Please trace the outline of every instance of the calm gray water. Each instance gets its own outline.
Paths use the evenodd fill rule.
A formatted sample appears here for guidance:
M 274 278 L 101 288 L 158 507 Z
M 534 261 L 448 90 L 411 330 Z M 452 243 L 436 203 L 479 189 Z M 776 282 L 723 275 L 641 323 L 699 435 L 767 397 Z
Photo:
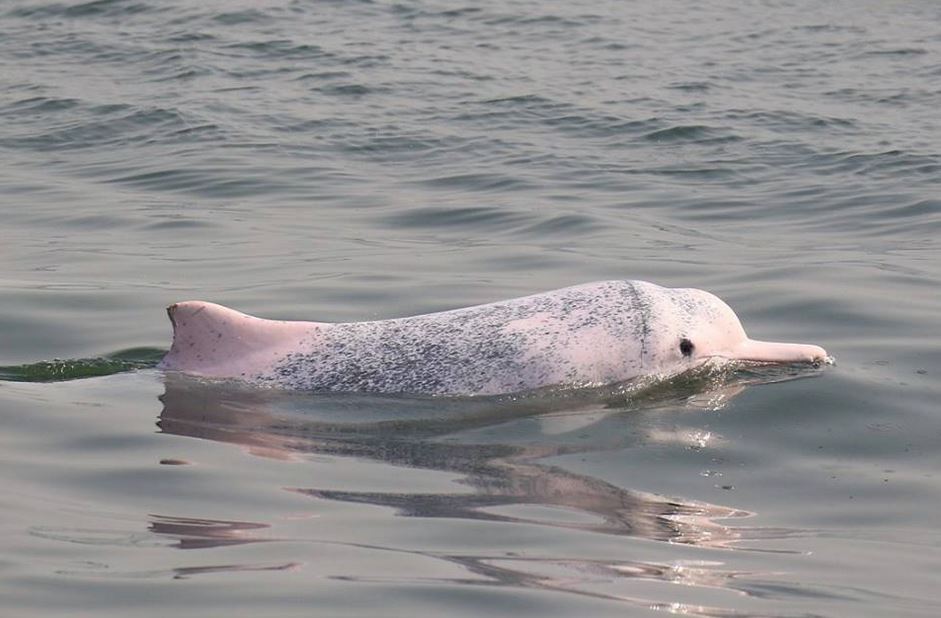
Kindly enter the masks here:
M 708 616 L 937 616 L 941 611 L 941 456 L 941 250 L 941 6 L 934 1 L 860 2 L 372 2 L 137 0 L 64 1 L 6 0 L 0 6 L 0 360 L 5 377 L 47 381 L 0 381 L 0 610 L 4 616 L 646 616 L 664 612 Z M 839 361 L 820 372 L 673 384 L 643 397 L 449 401 L 306 395 L 255 391 L 190 382 L 150 368 L 171 338 L 164 306 L 190 297 L 211 300 L 266 317 L 342 321 L 398 316 L 469 305 L 610 277 L 708 289 L 732 304 L 753 337 L 820 343 Z

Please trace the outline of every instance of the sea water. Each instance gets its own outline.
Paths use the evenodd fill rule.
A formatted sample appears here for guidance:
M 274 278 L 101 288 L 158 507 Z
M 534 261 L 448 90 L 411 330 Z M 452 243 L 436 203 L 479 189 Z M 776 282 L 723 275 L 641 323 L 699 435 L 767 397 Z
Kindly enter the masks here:
M 0 612 L 5 616 L 646 616 L 664 612 L 708 616 L 935 616 L 941 613 L 941 457 L 941 251 L 941 6 L 934 2 L 567 2 L 71 0 L 8 0 L 0 5 L 0 366 Z M 189 381 L 152 368 L 171 336 L 165 305 L 202 298 L 269 318 L 348 321 L 428 313 L 613 277 L 708 289 L 730 303 L 754 338 L 822 344 L 839 362 L 820 371 L 672 384 L 653 392 L 461 401 L 284 393 Z

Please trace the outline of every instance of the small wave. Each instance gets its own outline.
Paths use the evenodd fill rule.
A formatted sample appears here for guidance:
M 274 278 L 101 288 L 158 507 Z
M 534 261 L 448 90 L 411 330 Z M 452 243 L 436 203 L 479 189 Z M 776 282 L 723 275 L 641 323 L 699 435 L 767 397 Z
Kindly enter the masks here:
M 7 14 L 14 17 L 37 18 L 63 17 L 72 18 L 111 16 L 124 16 L 155 11 L 158 5 L 154 3 L 136 2 L 125 0 L 94 0 L 75 4 L 55 2 L 26 7 L 20 7 L 12 10 Z
M 246 55 L 283 60 L 294 60 L 317 59 L 333 55 L 324 51 L 321 46 L 309 44 L 298 44 L 289 40 L 280 39 L 274 40 L 248 42 L 232 44 L 222 48 L 227 51 L 246 52 Z
M 669 177 L 679 181 L 702 181 L 724 179 L 736 176 L 737 172 L 734 168 L 730 168 L 722 162 L 715 162 L 714 166 L 707 162 L 703 162 L 707 164 L 699 165 L 667 165 L 649 169 L 645 172 L 655 176 L 660 176 Z
M 236 171 L 223 167 L 201 167 L 169 169 L 139 172 L 110 179 L 112 183 L 135 187 L 142 190 L 175 192 L 212 197 L 225 197 L 268 194 L 276 193 L 285 187 L 269 179 L 253 175 L 246 171 Z
M 656 142 L 668 142 L 673 143 L 680 142 L 703 143 L 711 143 L 739 141 L 741 138 L 733 134 L 723 132 L 711 127 L 703 125 L 677 125 L 648 133 L 643 136 L 645 140 Z
M 341 96 L 354 98 L 361 97 L 371 94 L 377 91 L 376 87 L 372 87 L 358 83 L 344 83 L 346 84 L 328 85 L 316 88 L 317 91 L 325 94 Z
M 589 14 L 576 16 L 546 15 L 525 14 L 504 14 L 485 17 L 481 19 L 482 23 L 491 26 L 511 26 L 532 28 L 542 26 L 572 28 L 582 27 L 597 23 L 603 20 L 602 16 Z
M 860 55 L 863 57 L 877 57 L 894 56 L 899 57 L 924 55 L 928 53 L 928 51 L 922 48 L 894 48 L 896 49 L 875 50 L 867 51 Z
M 707 81 L 686 81 L 675 83 L 670 85 L 669 88 L 687 92 L 705 92 L 714 88 L 714 84 Z
M 52 113 L 72 109 L 82 104 L 78 99 L 70 98 L 38 97 L 31 97 L 29 98 L 20 100 L 6 106 L 3 110 L 5 114 L 16 115 L 28 115 L 44 113 Z
M 17 136 L 5 137 L 0 143 L 9 147 L 30 149 L 43 152 L 50 151 L 88 149 L 105 146 L 115 146 L 128 144 L 157 135 L 170 134 L 204 124 L 187 121 L 179 110 L 163 108 L 148 108 L 124 105 L 87 105 L 78 113 L 49 125 L 44 123 L 42 130 L 28 130 Z M 50 102 L 37 105 L 49 105 L 58 109 L 66 109 L 63 103 Z M 80 106 L 69 104 L 68 109 Z M 37 117 L 37 122 L 44 117 Z
M 744 121 L 753 123 L 762 127 L 789 134 L 796 130 L 817 131 L 821 129 L 855 131 L 859 128 L 857 122 L 850 118 L 842 117 L 818 115 L 787 110 L 776 109 L 772 110 L 753 110 L 731 109 L 722 116 L 731 121 Z
M 895 149 L 877 153 L 845 152 L 827 153 L 816 158 L 815 165 L 818 170 L 825 173 L 851 173 L 868 177 L 891 177 L 896 178 L 912 175 L 936 175 L 941 169 L 941 157 L 934 155 L 922 155 Z
M 131 348 L 99 357 L 76 359 L 56 359 L 21 365 L 0 366 L 0 380 L 20 382 L 57 382 L 110 375 L 155 367 L 167 350 L 152 348 Z
M 475 192 L 510 191 L 529 188 L 529 183 L 521 179 L 501 174 L 460 173 L 421 181 L 422 185 L 433 188 L 470 190 Z
M 307 72 L 292 79 L 294 81 L 302 82 L 311 81 L 316 81 L 338 79 L 350 79 L 353 75 L 346 71 L 339 71 L 328 70 L 324 71 Z
M 602 225 L 598 218 L 583 214 L 560 214 L 525 227 L 520 231 L 523 235 L 541 239 L 560 236 L 567 237 L 591 232 L 600 229 Z
M 941 201 L 932 199 L 913 199 L 893 193 L 855 194 L 848 198 L 836 202 L 836 207 L 814 219 L 814 226 L 826 229 L 852 229 L 858 235 L 891 238 L 904 234 L 912 241 L 916 238 L 935 238 L 941 228 Z
M 262 23 L 269 20 L 271 17 L 262 11 L 255 9 L 248 9 L 246 10 L 221 13 L 213 17 L 213 21 L 223 25 L 229 26 L 250 23 Z
M 387 223 L 392 226 L 410 228 L 441 228 L 452 227 L 465 230 L 471 227 L 475 229 L 501 227 L 527 219 L 523 215 L 499 208 L 489 207 L 467 207 L 450 209 L 442 208 L 416 208 L 387 218 Z
M 518 130 L 530 126 L 537 129 L 547 129 L 575 137 L 600 138 L 622 137 L 626 134 L 640 134 L 663 128 L 657 117 L 631 118 L 606 112 L 589 106 L 573 104 L 537 95 L 527 95 L 483 100 L 469 104 L 464 111 L 450 120 L 485 125 L 488 131 L 496 129 Z

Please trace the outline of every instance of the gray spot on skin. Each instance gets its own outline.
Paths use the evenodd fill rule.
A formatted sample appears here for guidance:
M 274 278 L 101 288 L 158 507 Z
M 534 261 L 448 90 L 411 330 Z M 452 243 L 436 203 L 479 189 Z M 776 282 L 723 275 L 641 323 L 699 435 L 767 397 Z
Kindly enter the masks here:
M 371 322 L 335 324 L 317 333 L 317 338 L 277 362 L 272 371 L 256 378 L 261 383 L 315 391 L 398 392 L 438 394 L 488 394 L 516 392 L 557 384 L 598 384 L 631 378 L 663 361 L 651 338 L 660 321 L 653 314 L 658 298 L 650 292 L 664 289 L 644 282 L 612 281 L 565 289 L 513 300 L 435 314 Z

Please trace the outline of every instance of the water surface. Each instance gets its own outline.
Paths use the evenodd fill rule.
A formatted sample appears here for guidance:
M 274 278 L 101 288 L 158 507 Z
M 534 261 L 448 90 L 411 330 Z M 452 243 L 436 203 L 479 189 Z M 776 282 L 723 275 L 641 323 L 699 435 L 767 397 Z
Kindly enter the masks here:
M 2 488 L 0 591 L 4 613 L 17 616 L 394 615 L 652 615 L 659 611 L 709 616 L 937 616 L 941 608 L 935 577 L 941 566 L 938 386 L 941 301 L 941 115 L 941 7 L 932 2 L 621 3 L 253 2 L 11 0 L 0 7 L 0 446 Z M 638 398 L 471 401 L 297 395 L 219 387 L 173 378 L 150 367 L 171 338 L 164 306 L 197 297 L 267 317 L 338 321 L 400 316 L 492 301 L 612 277 L 705 288 L 727 300 L 755 338 L 817 342 L 837 357 L 839 365 L 801 379 L 679 384 Z

